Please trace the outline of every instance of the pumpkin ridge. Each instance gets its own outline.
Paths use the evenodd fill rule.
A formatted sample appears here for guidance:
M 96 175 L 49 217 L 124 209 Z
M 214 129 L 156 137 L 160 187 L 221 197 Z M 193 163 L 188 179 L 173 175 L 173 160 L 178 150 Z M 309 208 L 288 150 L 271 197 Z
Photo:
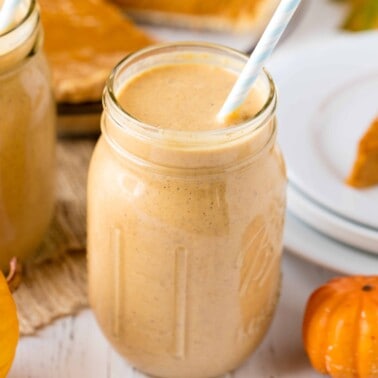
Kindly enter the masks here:
M 312 364 L 318 368 L 316 369 L 325 374 L 330 371 L 327 362 L 327 357 L 329 353 L 329 333 L 327 325 L 328 325 L 330 316 L 343 300 L 342 298 L 336 302 L 332 297 L 335 291 L 333 287 L 324 287 L 319 290 L 315 291 L 312 302 L 306 312 L 313 317 L 306 322 L 304 328 L 309 330 L 305 339 L 305 345 L 310 346 L 311 353 L 308 353 Z M 323 336 L 322 338 L 315 326 L 319 323 L 324 323 L 325 325 L 323 331 Z M 315 311 L 320 308 L 323 310 L 317 312 L 317 311 Z M 315 338 L 320 337 L 317 343 Z
M 366 356 L 366 358 L 359 358 L 356 363 L 357 369 L 357 373 L 362 377 L 378 376 L 378 361 L 376 357 L 378 354 L 378 342 L 377 337 L 378 323 L 377 304 L 373 295 L 374 289 L 368 292 L 364 292 L 361 298 L 362 304 L 360 322 L 358 329 L 360 333 L 358 337 L 359 343 L 358 356 Z M 374 362 L 374 357 L 376 361 Z
M 343 332 L 336 333 L 332 331 L 337 330 L 337 324 L 340 323 L 340 319 L 344 320 L 343 328 L 350 327 L 350 324 L 342 317 L 346 310 L 350 309 L 349 303 L 353 301 L 355 296 L 351 294 L 348 290 L 343 290 L 342 292 L 336 293 L 337 300 L 330 313 L 327 325 L 327 349 L 324 353 L 324 357 L 326 362 L 327 372 L 330 375 L 335 378 L 352 378 L 352 375 L 340 375 L 340 373 L 343 369 L 350 373 L 352 369 L 354 361 L 351 363 L 344 365 L 338 360 L 342 360 L 346 357 L 342 350 L 340 354 L 338 345 L 344 345 L 345 339 L 343 341 Z M 354 318 L 353 323 L 355 323 L 359 313 L 354 309 L 353 314 Z M 352 352 L 351 355 L 352 359 L 355 354 Z M 332 297 L 331 300 L 336 301 Z M 345 340 L 348 341 L 349 337 Z
M 360 289 L 362 293 L 362 295 L 358 296 L 358 305 L 356 306 L 358 309 L 357 314 L 358 316 L 356 320 L 356 324 L 354 328 L 356 329 L 357 334 L 355 338 L 358 341 L 353 345 L 355 345 L 354 358 L 354 364 L 356 367 L 356 374 L 360 375 L 361 371 L 360 361 L 359 356 L 362 355 L 363 346 L 361 342 L 361 338 L 363 335 L 363 333 L 361 329 L 363 325 L 364 319 L 364 310 L 363 312 L 365 300 L 365 295 L 363 295 L 367 292 L 363 290 L 364 284 Z

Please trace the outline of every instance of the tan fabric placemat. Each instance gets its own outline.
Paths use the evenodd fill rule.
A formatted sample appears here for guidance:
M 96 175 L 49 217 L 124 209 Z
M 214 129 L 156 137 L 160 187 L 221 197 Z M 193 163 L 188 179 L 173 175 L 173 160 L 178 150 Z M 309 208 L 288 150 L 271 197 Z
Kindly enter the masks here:
M 87 294 L 85 249 L 86 235 L 86 184 L 88 165 L 95 142 L 95 139 L 60 139 L 57 148 L 57 201 L 55 215 L 41 247 L 34 259 L 23 267 L 23 275 L 21 284 L 14 294 L 19 317 L 21 335 L 31 335 L 38 329 L 50 323 L 56 318 L 75 313 L 82 308 L 88 305 Z

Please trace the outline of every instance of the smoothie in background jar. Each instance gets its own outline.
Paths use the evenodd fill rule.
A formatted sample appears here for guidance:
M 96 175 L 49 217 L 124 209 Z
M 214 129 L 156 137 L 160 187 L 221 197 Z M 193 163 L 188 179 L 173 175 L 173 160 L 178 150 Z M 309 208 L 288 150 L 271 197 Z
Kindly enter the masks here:
M 114 69 L 104 93 L 104 111 L 102 121 L 102 135 L 95 150 L 90 167 L 88 187 L 88 261 L 90 302 L 100 326 L 113 345 L 135 367 L 154 376 L 169 377 L 215 377 L 234 369 L 244 361 L 261 341 L 270 324 L 279 294 L 281 247 L 284 217 L 286 175 L 283 161 L 276 143 L 276 95 L 273 83 L 267 73 L 261 73 L 254 89 L 231 124 L 221 124 L 216 121 L 216 115 L 247 58 L 243 55 L 220 46 L 202 44 L 161 45 L 143 50 L 128 57 Z
M 0 269 L 6 270 L 11 257 L 16 256 L 22 261 L 35 252 L 42 240 L 51 218 L 54 200 L 55 140 L 55 108 L 50 87 L 49 71 L 44 57 L 41 51 L 42 35 L 38 11 L 35 1 L 22 1 L 14 23 L 9 30 L 0 33 Z

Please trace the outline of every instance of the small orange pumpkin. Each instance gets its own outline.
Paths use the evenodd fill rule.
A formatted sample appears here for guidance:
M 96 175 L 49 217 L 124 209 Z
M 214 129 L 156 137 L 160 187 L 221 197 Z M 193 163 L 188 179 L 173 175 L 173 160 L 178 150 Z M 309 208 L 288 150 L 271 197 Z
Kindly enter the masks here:
M 7 282 L 0 270 L 0 378 L 4 378 L 9 370 L 14 358 L 19 336 L 18 322 L 15 303 L 10 292 Z
M 303 328 L 303 340 L 306 351 L 313 367 L 321 373 L 330 375 L 334 378 L 378 378 L 378 276 L 350 276 L 333 279 L 313 292 L 308 301 L 304 315 Z

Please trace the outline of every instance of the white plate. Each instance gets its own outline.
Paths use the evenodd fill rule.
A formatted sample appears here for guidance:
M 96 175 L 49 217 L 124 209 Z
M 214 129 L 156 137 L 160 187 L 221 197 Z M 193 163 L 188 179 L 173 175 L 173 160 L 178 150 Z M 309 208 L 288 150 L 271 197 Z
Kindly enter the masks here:
M 312 201 L 293 186 L 289 185 L 287 193 L 288 199 L 288 209 L 298 218 L 316 230 L 339 241 L 347 244 L 356 248 L 378 254 L 378 232 L 368 228 L 365 228 L 358 224 L 349 221 L 334 214 Z
M 298 47 L 293 50 L 282 50 L 274 58 L 269 66 L 278 88 L 279 94 L 278 118 L 279 122 L 279 140 L 287 163 L 289 179 L 304 193 L 323 206 L 346 218 L 378 230 L 378 187 L 362 190 L 353 189 L 343 183 L 351 168 L 355 157 L 357 144 L 361 136 L 378 113 L 378 32 L 362 33 L 341 35 L 327 41 L 316 42 Z
M 355 274 L 374 275 L 378 274 L 378 256 L 367 253 L 363 253 L 359 250 L 352 247 L 341 244 L 317 232 L 303 223 L 288 212 L 287 211 L 284 239 L 284 244 L 287 250 L 298 256 L 329 269 L 346 274 Z

